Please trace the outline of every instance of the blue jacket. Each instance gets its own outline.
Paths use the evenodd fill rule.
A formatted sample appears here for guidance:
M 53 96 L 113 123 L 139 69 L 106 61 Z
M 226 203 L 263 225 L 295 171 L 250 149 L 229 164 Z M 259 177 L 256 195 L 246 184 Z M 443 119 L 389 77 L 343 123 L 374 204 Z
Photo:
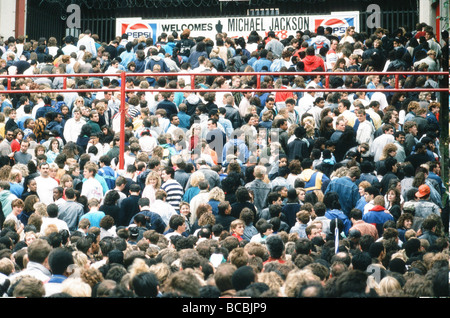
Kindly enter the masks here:
M 167 118 L 171 118 L 169 117 L 173 114 L 177 114 L 178 112 L 178 110 L 175 104 L 167 99 L 164 99 L 157 104 L 157 109 L 165 109 L 167 113 Z
M 345 177 L 338 178 L 331 180 L 324 194 L 331 192 L 336 192 L 339 196 L 339 201 L 341 205 L 342 210 L 347 216 L 351 210 L 355 207 L 359 200 L 360 196 L 358 187 L 349 177 L 345 176 Z
M 381 187 L 381 185 L 378 179 L 374 174 L 370 173 L 361 173 L 360 178 L 354 182 L 358 187 L 359 185 L 362 181 L 368 181 L 371 185 L 377 187 L 379 190 Z
M 180 111 L 179 113 L 178 111 L 178 117 L 180 121 L 179 127 L 182 128 L 189 129 L 190 125 L 190 116 L 184 112 Z
M 355 207 L 357 209 L 361 210 L 363 213 L 364 209 L 364 208 L 367 203 L 365 200 L 364 196 L 362 196 Z
M 438 183 L 440 190 L 440 194 L 443 195 L 445 191 L 446 190 L 442 180 L 441 177 L 432 172 L 429 172 L 428 177 L 429 178 L 434 180 Z
M 352 222 L 350 220 L 341 210 L 334 209 L 332 210 L 327 210 L 325 214 L 325 217 L 331 220 L 335 219 L 337 218 L 342 220 L 344 225 L 344 232 L 347 237 L 349 230 L 352 226 Z
M 239 151 L 241 157 L 238 159 L 241 159 L 245 163 L 248 159 L 250 155 L 249 149 L 248 148 L 244 141 L 239 139 L 231 139 L 225 144 L 223 149 L 222 158 L 223 162 L 227 161 L 226 160 L 226 157 L 228 153 L 228 149 L 233 149 L 234 146 L 238 147 Z
M 144 73 L 145 71 L 146 64 L 146 60 L 141 60 L 137 59 L 133 62 L 135 62 L 136 66 L 135 72 L 138 73 Z
M 108 166 L 104 166 L 98 170 L 98 174 L 104 178 L 107 185 L 109 189 L 114 189 L 115 187 L 115 182 L 118 176 L 117 172 L 112 169 L 112 168 Z
M 120 63 L 123 67 L 127 68 L 128 64 L 133 61 L 135 60 L 135 54 L 133 50 L 132 50 L 129 52 L 125 51 L 121 53 L 120 57 L 122 60 L 122 62 Z
M 305 182 L 305 186 L 304 187 L 307 193 L 315 190 L 319 190 L 323 191 L 327 189 L 330 180 L 325 174 L 320 171 L 318 171 L 310 169 L 306 169 L 300 175 L 301 179 Z
M 36 119 L 41 117 L 45 117 L 45 114 L 48 112 L 55 112 L 54 108 L 53 107 L 49 105 L 45 105 L 38 109 L 35 116 Z
M 62 138 L 64 130 L 62 125 L 58 122 L 54 121 L 52 121 L 46 125 L 46 130 L 52 131 L 50 130 L 54 130 L 58 131 L 60 137 L 61 136 Z
M 373 208 L 363 215 L 363 221 L 375 225 L 377 229 L 379 237 L 382 237 L 383 231 L 383 224 L 388 221 L 394 221 L 394 218 L 384 207 L 380 206 L 374 206 Z
M 164 48 L 165 53 L 167 53 L 171 55 L 173 55 L 173 48 L 175 47 L 176 43 L 174 42 L 168 42 L 167 44 L 163 45 L 163 50 Z
M 262 58 L 254 62 L 253 67 L 256 73 L 257 72 L 261 72 L 263 67 L 263 66 L 267 66 L 267 70 L 270 70 L 270 67 L 272 63 L 273 62 L 265 58 Z
M 162 57 L 160 56 L 150 56 L 150 57 L 146 59 L 146 64 L 147 62 L 145 69 L 153 70 L 154 65 L 158 64 L 159 65 L 161 66 L 161 72 L 170 72 L 170 70 L 169 68 Z
M 162 234 L 164 233 L 166 226 L 165 222 L 163 220 L 159 214 L 146 210 L 145 210 L 135 214 L 142 214 L 148 217 L 147 223 L 146 226 L 149 230 L 154 230 L 159 233 Z M 131 219 L 129 224 L 133 224 L 134 222 L 134 215 Z
M 255 179 L 245 185 L 246 188 L 252 190 L 254 194 L 254 205 L 257 209 L 258 212 L 261 212 L 267 205 L 266 199 L 268 194 L 271 192 L 271 185 L 266 183 L 263 181 L 259 179 Z

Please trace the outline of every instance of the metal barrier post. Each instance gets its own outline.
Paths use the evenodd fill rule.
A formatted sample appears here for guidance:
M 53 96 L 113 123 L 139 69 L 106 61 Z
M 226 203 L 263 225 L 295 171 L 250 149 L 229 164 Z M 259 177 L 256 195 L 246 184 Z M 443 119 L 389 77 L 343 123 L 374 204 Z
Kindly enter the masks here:
M 124 163 L 125 141 L 125 115 L 126 109 L 125 110 L 126 88 L 126 73 L 122 71 L 121 76 L 121 81 L 120 94 L 121 92 L 120 101 L 120 111 L 119 109 L 120 117 L 120 144 L 119 165 L 119 169 L 122 170 L 124 169 Z
M 191 88 L 194 89 L 195 89 L 195 75 L 194 74 L 190 76 L 191 78 Z

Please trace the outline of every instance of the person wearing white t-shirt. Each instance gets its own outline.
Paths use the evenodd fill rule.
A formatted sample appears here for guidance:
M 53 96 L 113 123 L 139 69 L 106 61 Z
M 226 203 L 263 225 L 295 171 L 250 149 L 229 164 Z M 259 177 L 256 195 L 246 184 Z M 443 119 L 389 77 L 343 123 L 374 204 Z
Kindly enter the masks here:
M 87 122 L 83 119 L 80 108 L 76 107 L 75 107 L 73 111 L 73 117 L 67 120 L 64 127 L 64 137 L 66 141 L 67 142 L 71 141 L 76 143 L 78 137 L 81 131 L 81 127 Z
M 103 188 L 101 184 L 95 177 L 97 171 L 97 167 L 95 163 L 87 162 L 84 167 L 83 175 L 86 180 L 83 183 L 81 194 L 82 195 L 86 196 L 87 199 L 95 198 L 100 202 L 102 202 L 103 196 Z
M 332 39 L 330 44 L 330 48 L 327 52 L 326 57 L 326 61 L 327 71 L 332 71 L 338 58 L 337 52 L 336 52 L 338 44 L 338 40 L 334 39 Z
M 381 91 L 377 91 L 372 94 L 370 99 L 371 103 L 372 101 L 376 101 L 380 103 L 380 110 L 382 110 L 382 112 L 385 107 L 389 106 L 389 104 L 387 101 L 387 99 L 386 94 Z M 384 85 L 381 83 L 376 86 L 376 89 L 381 90 L 385 89 L 384 88 Z
M 58 182 L 54 179 L 50 177 L 49 163 L 43 162 L 39 164 L 39 168 L 40 176 L 35 178 L 36 182 L 37 190 L 36 190 L 39 197 L 40 201 L 48 205 L 54 202 L 53 195 L 53 189 L 58 186 Z
M 93 58 L 96 58 L 97 56 L 97 50 L 95 45 L 95 41 L 92 37 L 92 33 L 90 30 L 86 30 L 83 34 L 79 39 L 77 43 L 78 50 L 80 50 L 80 48 L 83 44 L 85 46 L 86 50 L 86 52 L 90 52 L 92 54 Z
M 315 92 L 312 90 L 305 93 L 302 98 L 298 101 L 298 105 L 293 108 L 296 110 L 300 117 L 305 113 L 307 113 L 310 109 L 314 107 L 315 98 Z
M 40 234 L 45 235 L 45 233 L 47 229 L 50 225 L 54 225 L 57 227 L 58 231 L 65 230 L 69 231 L 68 225 L 67 224 L 64 220 L 58 219 L 59 208 L 56 204 L 52 203 L 47 206 L 47 211 L 48 217 L 43 217 L 42 222 L 40 233 Z
M 356 115 L 359 122 L 358 128 L 356 134 L 356 141 L 361 145 L 362 143 L 366 143 L 370 146 L 373 142 L 375 129 L 373 125 L 370 121 L 368 121 L 366 117 L 366 113 L 364 109 L 359 109 L 356 111 Z

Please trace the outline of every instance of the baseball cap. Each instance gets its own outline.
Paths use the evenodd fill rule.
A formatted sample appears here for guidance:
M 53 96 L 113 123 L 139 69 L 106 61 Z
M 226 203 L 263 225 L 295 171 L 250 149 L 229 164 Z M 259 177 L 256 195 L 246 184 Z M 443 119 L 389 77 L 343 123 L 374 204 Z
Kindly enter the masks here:
M 418 190 L 415 195 L 420 198 L 425 196 L 429 194 L 430 194 L 430 187 L 428 185 L 424 184 L 420 186 L 419 186 Z

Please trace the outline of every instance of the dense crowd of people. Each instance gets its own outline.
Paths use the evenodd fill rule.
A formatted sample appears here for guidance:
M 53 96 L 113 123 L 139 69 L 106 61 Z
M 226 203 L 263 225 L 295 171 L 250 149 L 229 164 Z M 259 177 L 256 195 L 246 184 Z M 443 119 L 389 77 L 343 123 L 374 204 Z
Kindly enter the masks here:
M 219 298 L 234 297 L 268 298 L 273 297 L 449 297 L 448 191 L 441 176 L 440 119 L 441 93 L 419 89 L 438 88 L 439 76 L 431 73 L 448 68 L 448 32 L 443 32 L 438 42 L 432 27 L 420 22 L 414 30 L 377 28 L 372 34 L 359 33 L 350 26 L 343 35 L 332 34 L 332 28 L 302 31 L 281 40 L 272 31 L 262 37 L 256 31 L 237 39 L 220 32 L 215 38 L 191 37 L 188 28 L 181 33 L 161 34 L 156 41 L 143 37 L 132 39 L 126 34 L 105 43 L 88 29 L 78 37 L 66 36 L 60 44 L 55 37 L 32 40 L 11 37 L 0 44 L 0 206 L 0 292 L 3 297 L 163 297 Z M 121 123 L 119 85 L 127 85 L 125 124 Z M 395 71 L 427 72 L 431 75 L 388 75 Z M 125 154 L 120 153 L 121 129 L 125 129 Z M 329 81 L 324 77 L 310 72 L 330 72 Z M 414 91 L 385 91 L 396 86 Z M 339 75 L 360 70 L 367 75 Z M 127 72 L 126 83 L 121 83 L 120 73 Z M 67 81 L 51 74 L 68 74 Z M 65 87 L 75 92 L 54 92 Z M 244 73 L 262 72 L 260 77 Z M 217 71 L 231 76 L 216 76 Z M 381 77 L 373 72 L 388 72 Z

